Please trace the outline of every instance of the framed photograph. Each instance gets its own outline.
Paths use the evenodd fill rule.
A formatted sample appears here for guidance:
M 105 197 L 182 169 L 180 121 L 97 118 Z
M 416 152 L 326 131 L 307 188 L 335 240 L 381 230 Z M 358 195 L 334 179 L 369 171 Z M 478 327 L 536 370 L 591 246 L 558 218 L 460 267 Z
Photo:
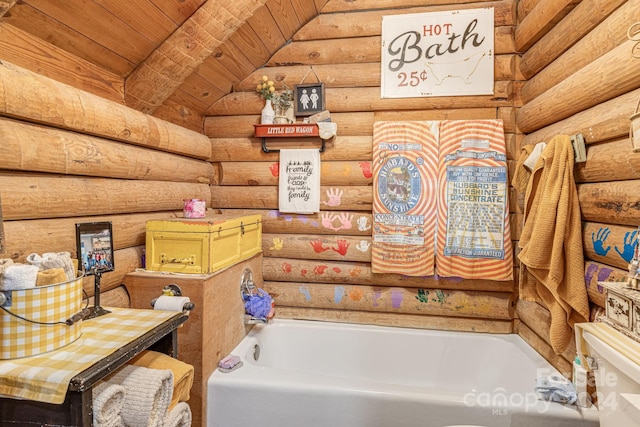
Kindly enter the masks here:
M 76 232 L 77 254 L 80 264 L 80 268 L 88 275 L 93 275 L 97 272 L 103 273 L 114 270 L 114 260 L 113 245 L 112 226 L 112 222 L 94 222 L 92 223 L 76 223 Z
M 309 116 L 325 110 L 325 100 L 324 83 L 316 83 L 314 84 L 302 84 L 294 85 L 294 110 L 295 116 Z

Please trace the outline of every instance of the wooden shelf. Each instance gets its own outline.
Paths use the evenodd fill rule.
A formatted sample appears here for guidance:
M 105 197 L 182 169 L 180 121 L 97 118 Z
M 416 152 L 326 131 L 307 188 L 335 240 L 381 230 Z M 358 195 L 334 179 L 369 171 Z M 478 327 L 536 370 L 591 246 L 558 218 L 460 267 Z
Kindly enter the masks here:
M 319 137 L 319 129 L 317 124 L 313 123 L 297 123 L 295 124 L 260 124 L 254 125 L 256 137 L 268 138 L 271 137 Z
M 255 129 L 255 136 L 262 138 L 262 150 L 266 153 L 279 151 L 278 149 L 274 150 L 266 148 L 266 138 L 281 138 L 296 137 L 300 138 L 311 137 L 319 137 L 319 128 L 317 124 L 313 123 L 296 123 L 294 124 L 258 124 L 254 125 Z M 318 150 L 322 153 L 325 149 L 325 141 L 323 138 L 321 148 Z

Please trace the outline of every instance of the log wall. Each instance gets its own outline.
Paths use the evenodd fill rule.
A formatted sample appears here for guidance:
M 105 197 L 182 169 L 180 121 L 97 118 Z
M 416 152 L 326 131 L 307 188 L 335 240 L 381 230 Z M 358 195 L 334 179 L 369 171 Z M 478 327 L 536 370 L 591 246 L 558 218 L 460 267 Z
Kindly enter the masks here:
M 640 0 L 506 0 L 433 2 L 429 7 L 417 0 L 348 2 L 329 0 L 324 8 L 263 66 L 234 88 L 233 92 L 210 107 L 204 125 L 204 135 L 125 107 L 118 84 L 107 84 L 109 90 L 83 92 L 83 77 L 69 72 L 68 86 L 15 66 L 0 58 L 0 195 L 1 205 L 0 257 L 22 262 L 31 252 L 68 251 L 75 255 L 75 222 L 113 221 L 117 271 L 103 275 L 102 290 L 114 290 L 113 301 L 126 305 L 126 292 L 120 285 L 125 274 L 141 266 L 145 220 L 180 215 L 183 198 L 203 198 L 219 212 L 261 213 L 264 221 L 264 287 L 276 297 L 279 316 L 413 327 L 506 333 L 516 330 L 558 368 L 566 371 L 573 347 L 557 356 L 548 345 L 548 311 L 539 304 L 517 301 L 517 283 L 432 277 L 417 278 L 371 273 L 372 130 L 375 120 L 503 119 L 509 164 L 515 163 L 521 145 L 547 140 L 560 133 L 583 133 L 587 142 L 587 162 L 576 166 L 575 171 L 584 227 L 585 281 L 594 312 L 605 306 L 598 281 L 623 278 L 640 220 L 637 197 L 640 180 L 640 153 L 633 153 L 628 137 L 629 119 L 640 96 L 640 64 L 631 58 L 626 32 L 640 5 Z M 381 16 L 393 14 L 495 6 L 495 95 L 380 100 L 380 60 Z M 316 215 L 284 215 L 277 212 L 277 153 L 263 153 L 253 130 L 263 104 L 253 87 L 263 73 L 288 86 L 318 79 L 326 84 L 326 102 L 339 133 L 322 155 L 322 212 Z M 510 191 L 512 238 L 517 241 L 521 224 L 520 195 Z M 313 141 L 278 141 L 279 146 L 315 146 Z M 341 192 L 340 205 L 327 203 L 329 192 Z M 87 278 L 85 288 L 91 296 L 94 284 Z
M 21 263 L 31 253 L 67 251 L 76 257 L 75 224 L 82 222 L 111 221 L 113 225 L 115 271 L 103 274 L 100 288 L 106 293 L 114 291 L 101 302 L 128 306 L 126 292 L 121 285 L 125 274 L 139 268 L 144 250 L 146 220 L 182 215 L 182 199 L 199 198 L 211 200 L 209 185 L 214 182 L 215 172 L 210 161 L 210 141 L 203 135 L 58 82 L 2 61 L 0 65 L 0 194 L 4 232 L 4 244 L 0 246 L 0 258 L 9 258 Z M 84 287 L 90 297 L 94 293 L 93 278 L 85 279 Z
M 527 79 L 520 91 L 523 106 L 517 112 L 517 128 L 525 134 L 520 145 L 547 141 L 557 134 L 583 134 L 587 144 L 587 161 L 574 167 L 583 224 L 583 242 L 585 257 L 585 281 L 592 309 L 592 318 L 605 307 L 603 290 L 596 282 L 620 280 L 625 277 L 637 238 L 640 214 L 637 204 L 637 193 L 640 188 L 640 153 L 634 153 L 629 138 L 630 115 L 634 112 L 640 93 L 640 62 L 631 56 L 631 45 L 626 36 L 628 27 L 639 18 L 635 12 L 640 8 L 639 0 L 558 1 L 554 0 L 538 0 L 533 9 L 519 9 L 516 45 L 523 48 L 519 64 L 522 75 Z M 569 369 L 575 354 L 575 344 L 562 354 L 554 354 L 549 344 L 549 311 L 540 304 L 518 301 L 516 311 L 519 318 L 518 333 L 561 369 Z M 561 3 L 574 7 L 543 18 L 535 12 L 557 10 Z M 534 35 L 525 29 L 525 22 L 535 24 L 532 28 L 545 28 L 544 32 Z
M 205 133 L 211 138 L 212 148 L 211 160 L 220 174 L 211 188 L 212 207 L 226 213 L 261 213 L 263 218 L 264 288 L 275 297 L 278 316 L 426 328 L 506 333 L 512 332 L 516 294 L 514 282 L 431 277 L 407 277 L 396 274 L 375 274 L 371 273 L 372 157 L 373 122 L 387 120 L 499 119 L 504 121 L 509 161 L 518 154 L 519 137 L 515 124 L 515 111 L 519 81 L 514 35 L 517 1 L 499 0 L 473 3 L 418 6 L 412 1 L 350 3 L 348 13 L 341 9 L 339 1 L 329 1 L 321 13 L 298 31 L 291 42 L 280 49 L 267 64 L 235 87 L 235 91 L 211 106 L 205 121 Z M 495 7 L 495 88 L 493 96 L 477 96 L 380 99 L 381 18 L 385 15 L 483 7 Z M 325 84 L 326 106 L 338 128 L 338 135 L 321 155 L 321 212 L 313 215 L 291 215 L 278 213 L 278 153 L 262 153 L 260 140 L 253 135 L 264 102 L 255 91 L 255 84 L 264 73 L 280 84 L 315 83 L 316 77 Z M 295 141 L 269 141 L 270 147 L 319 147 L 318 141 L 299 140 Z M 340 204 L 329 203 L 329 193 L 341 193 Z M 514 197 L 511 212 L 516 229 L 518 213 Z

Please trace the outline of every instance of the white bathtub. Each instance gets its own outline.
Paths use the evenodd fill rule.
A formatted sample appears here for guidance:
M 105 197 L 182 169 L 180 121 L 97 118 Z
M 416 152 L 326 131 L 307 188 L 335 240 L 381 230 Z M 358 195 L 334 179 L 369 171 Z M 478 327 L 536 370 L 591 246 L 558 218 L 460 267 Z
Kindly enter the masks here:
M 436 331 L 307 321 L 275 319 L 272 324 L 256 326 L 232 353 L 241 357 L 244 366 L 230 373 L 215 371 L 208 380 L 207 418 L 209 427 L 439 427 L 459 424 L 488 426 L 541 427 L 598 426 L 596 410 L 540 401 L 534 390 L 538 369 L 549 374 L 556 371 L 518 336 Z

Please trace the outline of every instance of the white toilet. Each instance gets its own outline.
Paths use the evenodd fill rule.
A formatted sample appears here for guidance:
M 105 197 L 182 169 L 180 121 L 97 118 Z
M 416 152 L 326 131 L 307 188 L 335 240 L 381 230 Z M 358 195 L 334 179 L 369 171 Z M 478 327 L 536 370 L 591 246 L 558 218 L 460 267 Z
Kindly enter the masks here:
M 595 363 L 591 363 L 596 382 L 598 401 L 599 418 L 601 427 L 633 427 L 640 426 L 640 364 L 636 362 L 640 359 L 640 343 L 636 342 L 608 325 L 600 324 L 596 328 L 586 329 L 581 333 L 586 347 L 581 350 L 586 355 L 590 356 Z

